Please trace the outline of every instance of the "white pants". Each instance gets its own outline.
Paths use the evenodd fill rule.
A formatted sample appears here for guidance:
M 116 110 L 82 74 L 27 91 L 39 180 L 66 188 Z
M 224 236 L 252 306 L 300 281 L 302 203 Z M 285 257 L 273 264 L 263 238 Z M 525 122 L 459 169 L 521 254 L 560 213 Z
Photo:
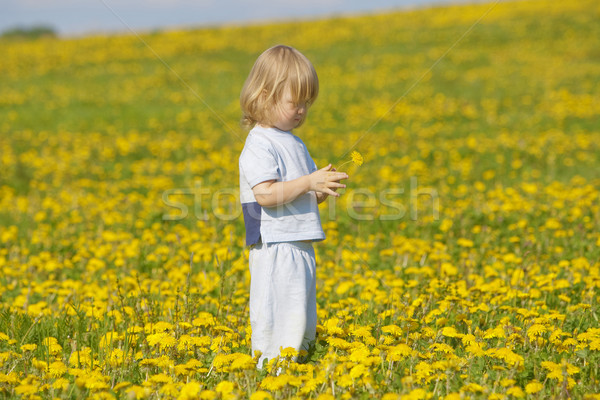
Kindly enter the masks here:
M 316 266 L 314 250 L 310 242 L 279 242 L 281 243 L 258 244 L 250 250 L 249 260 L 251 279 L 249 312 L 252 331 L 252 353 L 258 350 L 262 353 L 257 365 L 261 369 L 264 360 L 269 360 L 278 356 L 281 348 L 293 347 L 296 351 L 308 350 L 310 343 L 315 340 L 317 318 L 316 307 Z

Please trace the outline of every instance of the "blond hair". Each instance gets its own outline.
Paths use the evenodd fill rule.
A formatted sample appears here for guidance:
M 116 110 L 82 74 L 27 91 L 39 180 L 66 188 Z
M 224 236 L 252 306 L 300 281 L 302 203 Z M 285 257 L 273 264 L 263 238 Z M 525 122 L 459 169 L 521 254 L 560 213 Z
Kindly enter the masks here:
M 257 123 L 269 126 L 273 124 L 272 117 L 287 88 L 291 91 L 292 100 L 296 103 L 306 102 L 308 107 L 317 99 L 319 88 L 318 77 L 312 64 L 300 51 L 288 46 L 278 45 L 268 49 L 258 57 L 241 91 L 240 100 L 241 109 L 243 114 L 241 123 L 245 128 L 250 129 Z

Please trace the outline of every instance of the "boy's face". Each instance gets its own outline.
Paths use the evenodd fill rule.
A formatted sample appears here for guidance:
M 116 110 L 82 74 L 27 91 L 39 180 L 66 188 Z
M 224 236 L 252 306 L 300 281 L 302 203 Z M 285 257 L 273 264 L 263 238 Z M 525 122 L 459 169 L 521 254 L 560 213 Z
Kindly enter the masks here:
M 296 103 L 293 101 L 289 88 L 286 88 L 281 99 L 275 107 L 275 117 L 273 123 L 274 127 L 283 131 L 290 131 L 300 125 L 304 120 L 306 116 L 308 108 L 307 102 Z

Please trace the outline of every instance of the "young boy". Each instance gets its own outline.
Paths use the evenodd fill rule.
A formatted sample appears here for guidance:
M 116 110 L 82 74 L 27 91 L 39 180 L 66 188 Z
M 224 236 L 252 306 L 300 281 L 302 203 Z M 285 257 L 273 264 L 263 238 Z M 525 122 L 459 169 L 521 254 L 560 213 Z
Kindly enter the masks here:
M 318 94 L 318 78 L 313 66 L 307 58 L 294 48 L 280 45 L 269 49 L 259 56 L 250 73 L 241 92 L 240 101 L 243 114 L 242 124 L 251 129 L 239 159 L 240 175 L 240 194 L 246 229 L 246 245 L 250 246 L 249 260 L 251 277 L 250 298 L 250 319 L 252 330 L 252 351 L 261 353 L 257 367 L 262 368 L 264 361 L 276 358 L 282 348 L 292 347 L 297 351 L 307 351 L 316 334 L 316 264 L 312 242 L 325 239 L 317 204 L 325 200 L 328 195 L 337 196 L 336 189 L 346 187 L 340 181 L 349 177 L 346 173 L 335 171 L 331 164 L 324 168 L 318 169 L 301 139 L 290 132 L 304 123 L 309 106 L 313 104 Z

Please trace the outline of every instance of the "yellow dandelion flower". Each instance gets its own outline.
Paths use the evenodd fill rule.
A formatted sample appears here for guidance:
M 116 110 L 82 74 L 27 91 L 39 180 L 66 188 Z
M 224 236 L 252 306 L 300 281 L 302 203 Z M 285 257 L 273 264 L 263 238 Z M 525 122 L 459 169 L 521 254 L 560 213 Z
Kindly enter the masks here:
M 272 400 L 272 398 L 271 394 L 265 391 L 258 390 L 250 396 L 250 400 Z
M 488 350 L 487 353 L 488 356 L 503 360 L 508 364 L 512 366 L 516 364 L 523 365 L 524 363 L 524 358 L 520 355 L 514 352 L 508 348 L 504 347 L 502 348 L 497 348 Z
M 465 349 L 471 356 L 480 357 L 485 355 L 486 354 L 483 348 L 482 344 L 481 344 L 477 342 L 473 342 L 471 343 L 465 347 Z
M 343 166 L 349 163 L 353 163 L 358 166 L 360 166 L 363 164 L 364 160 L 363 156 L 357 151 L 352 151 L 350 155 L 350 160 L 343 163 L 339 166 L 337 168 L 338 170 Z
M 364 160 L 362 155 L 357 151 L 352 151 L 352 152 L 350 155 L 352 161 L 355 165 L 360 166 L 363 164 Z
M 457 244 L 462 247 L 465 247 L 470 248 L 474 246 L 474 242 L 472 240 L 464 238 L 460 237 L 462 238 L 457 239 Z
M 170 376 L 163 373 L 159 373 L 151 376 L 149 380 L 151 383 L 160 384 L 172 383 L 172 379 Z
M 591 341 L 589 345 L 590 350 L 600 350 L 600 339 L 595 339 Z
M 350 371 L 350 377 L 354 379 L 358 378 L 364 375 L 368 374 L 368 369 L 362 364 L 356 364 Z
M 32 351 L 36 350 L 37 349 L 37 345 L 35 344 L 24 344 L 26 345 L 22 345 L 20 348 L 23 352 Z
M 527 336 L 528 336 L 530 340 L 532 340 L 536 337 L 539 336 L 547 331 L 547 329 L 544 325 L 540 324 L 533 324 L 527 331 Z
M 345 374 L 337 378 L 336 382 L 338 386 L 346 388 L 352 386 L 354 382 L 353 378 L 349 375 L 347 374 Z
M 517 398 L 521 398 L 525 397 L 525 395 L 520 387 L 516 386 L 512 386 L 514 387 L 509 388 L 506 393 L 507 394 Z
M 498 326 L 495 328 L 491 328 L 485 331 L 484 338 L 485 339 L 500 338 L 504 338 L 506 337 L 503 326 Z
M 474 383 L 469 383 L 465 385 L 462 388 L 463 391 L 473 393 L 483 393 L 484 391 L 484 387 L 478 384 Z
M 350 351 L 351 352 L 349 358 L 350 361 L 358 363 L 366 361 L 370 354 L 369 349 L 365 347 L 360 347 Z
M 460 337 L 462 336 L 454 327 L 448 326 L 446 326 L 442 328 L 441 332 L 444 336 L 453 338 L 456 337 Z
M 117 341 L 122 340 L 122 338 L 119 334 L 118 332 L 110 331 L 109 330 L 101 339 L 99 345 L 102 348 L 106 348 L 115 347 Z
M 66 390 L 69 386 L 70 384 L 68 380 L 64 378 L 58 378 L 52 383 L 51 387 L 57 390 Z
M 505 378 L 500 381 L 501 386 L 505 387 L 512 386 L 517 382 L 513 379 L 507 378 Z
M 266 377 L 261 383 L 260 387 L 266 390 L 277 391 L 281 389 L 287 385 L 290 378 L 289 375 L 284 374 L 275 377 L 271 376 Z
M 159 392 L 169 398 L 175 398 L 178 396 L 179 392 L 178 384 L 176 383 L 167 383 L 162 386 L 159 390 Z
M 214 326 L 215 324 L 215 319 L 212 314 L 211 314 L 207 312 L 201 312 L 192 322 L 193 326 L 199 327 L 203 327 Z
M 342 335 L 344 334 L 344 330 L 340 327 L 339 328 L 338 323 L 341 321 L 337 318 L 331 318 L 327 320 L 326 320 L 323 326 L 328 334 L 331 335 Z
M 178 399 L 179 400 L 189 400 L 198 398 L 198 395 L 200 391 L 201 386 L 200 383 L 192 381 L 185 384 L 182 388 L 179 394 Z M 216 398 L 216 394 L 215 392 L 215 396 Z
M 444 343 L 434 343 L 428 348 L 436 352 L 440 352 L 446 354 L 453 354 L 454 352 L 452 347 Z
M 235 384 L 233 382 L 227 381 L 222 381 L 215 387 L 215 391 L 218 393 L 224 394 L 228 394 L 233 392 L 235 388 Z
M 301 388 L 300 387 L 299 393 L 303 395 L 306 395 L 316 390 L 320 383 L 322 383 L 320 379 L 316 378 L 312 378 L 307 380 Z M 264 399 L 266 400 L 270 400 L 273 398 L 268 398 L 270 399 Z
M 526 385 L 525 389 L 526 393 L 530 394 L 534 394 L 537 393 L 543 389 L 543 384 L 536 380 L 533 380 Z
M 415 367 L 415 373 L 414 371 L 413 376 L 417 381 L 426 383 L 430 380 L 432 375 L 435 371 L 431 365 L 423 361 L 418 363 Z
M 130 398 L 141 399 L 145 398 L 149 396 L 150 390 L 149 388 L 145 388 L 141 386 L 137 385 L 132 385 L 127 392 L 127 397 Z M 177 399 L 181 398 L 181 396 Z
M 292 358 L 297 356 L 298 355 L 298 351 L 295 348 L 291 347 L 288 347 L 280 349 L 280 356 L 283 358 Z
M 34 385 L 28 384 L 21 384 L 14 389 L 16 394 L 26 396 L 32 396 L 38 392 L 38 388 Z
M 418 389 L 414 389 L 408 393 L 408 394 L 401 397 L 402 400 L 406 399 L 409 400 L 419 400 L 426 399 L 428 398 L 428 394 L 425 390 L 421 388 L 416 388 Z
M 57 339 L 53 337 L 48 337 L 43 340 L 42 344 L 47 347 L 50 354 L 52 355 L 56 355 L 62 351 L 62 346 L 59 345 Z
M 580 372 L 580 368 L 569 363 L 566 363 L 566 366 L 567 374 L 570 375 L 578 374 Z
M 80 365 L 91 365 L 92 361 L 91 354 L 91 349 L 86 347 L 78 351 L 73 352 L 69 358 L 68 364 L 73 367 L 77 367 Z
M 332 337 L 328 337 L 326 340 L 330 346 L 344 350 L 350 349 L 352 346 L 352 344 L 343 339 L 339 338 Z
M 170 335 L 166 335 L 160 342 L 160 349 L 163 350 L 175 347 L 177 344 L 177 339 Z
M 161 332 L 162 333 L 152 334 L 147 336 L 147 341 L 148 345 L 153 347 L 154 346 L 161 343 L 165 338 L 169 336 L 169 335 L 170 334 Z
M 52 378 L 58 378 L 65 374 L 67 371 L 67 366 L 61 361 L 55 361 L 50 364 L 48 368 L 48 375 Z
M 320 394 L 317 398 L 317 400 L 334 400 L 334 396 L 330 394 L 326 393 L 322 394 Z
M 401 336 L 402 334 L 403 333 L 401 328 L 396 325 L 392 324 L 393 325 L 387 325 L 382 327 L 381 330 L 383 333 L 387 333 L 396 336 Z
M 115 392 L 125 388 L 131 386 L 131 382 L 127 381 L 124 381 L 117 384 L 113 387 L 113 391 L 115 391 Z
M 236 353 L 237 357 L 235 358 L 231 364 L 231 370 L 235 371 L 238 370 L 250 370 L 255 368 L 256 364 L 256 363 L 250 355 Z

